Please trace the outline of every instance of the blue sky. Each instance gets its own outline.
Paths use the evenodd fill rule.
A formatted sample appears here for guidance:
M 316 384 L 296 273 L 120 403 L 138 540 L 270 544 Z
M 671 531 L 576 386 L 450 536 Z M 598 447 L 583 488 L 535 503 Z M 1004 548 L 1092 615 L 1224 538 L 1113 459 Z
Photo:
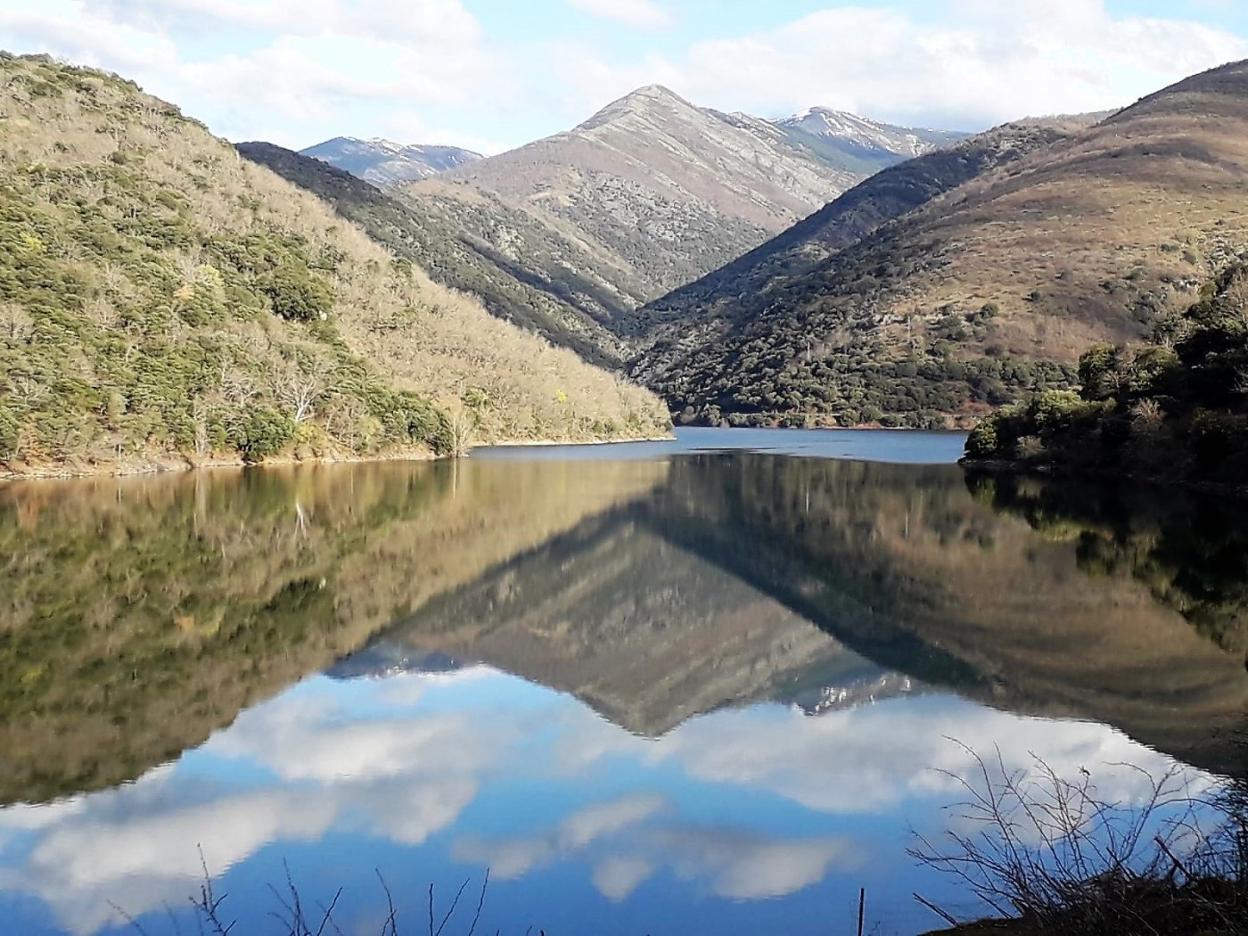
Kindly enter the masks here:
M 179 0 L 0 0 L 0 47 L 19 52 L 41 51 L 123 73 L 233 140 L 264 139 L 299 148 L 337 134 L 459 144 L 492 153 L 568 127 L 634 87 L 658 81 L 703 105 L 776 117 L 814 105 L 834 106 L 901 123 L 975 130 L 1024 115 L 1104 109 L 1124 104 L 1191 72 L 1248 55 L 1248 4 L 1237 0 L 1011 0 L 859 0 L 853 5 L 819 0 Z

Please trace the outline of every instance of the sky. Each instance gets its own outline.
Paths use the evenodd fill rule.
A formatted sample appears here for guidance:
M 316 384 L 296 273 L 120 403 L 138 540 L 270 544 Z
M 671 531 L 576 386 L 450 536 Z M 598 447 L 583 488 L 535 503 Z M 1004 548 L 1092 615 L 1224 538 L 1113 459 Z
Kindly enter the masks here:
M 699 105 L 778 118 L 819 104 L 905 125 L 976 131 L 1016 117 L 1101 110 L 1124 105 L 1189 74 L 1248 55 L 1248 0 L 941 0 L 860 0 L 852 5 L 821 0 L 152 0 L 0 0 L 0 47 L 15 53 L 39 52 L 123 74 L 233 141 L 261 139 L 298 149 L 337 135 L 459 145 L 492 154 L 575 125 L 611 101 L 644 84 L 661 83 Z

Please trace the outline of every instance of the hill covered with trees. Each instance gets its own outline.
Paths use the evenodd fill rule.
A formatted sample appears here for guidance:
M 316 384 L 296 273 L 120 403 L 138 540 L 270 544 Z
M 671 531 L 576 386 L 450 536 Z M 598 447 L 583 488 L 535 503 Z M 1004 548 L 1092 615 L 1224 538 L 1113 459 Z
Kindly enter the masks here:
M 520 266 L 501 253 L 484 232 L 473 231 L 475 213 L 467 204 L 446 201 L 434 193 L 422 191 L 404 195 L 380 188 L 326 162 L 267 143 L 239 143 L 238 152 L 330 203 L 342 216 L 360 225 L 371 237 L 401 257 L 418 263 L 435 282 L 474 295 L 496 316 L 572 350 L 591 363 L 618 368 L 626 357 L 623 342 L 603 325 L 624 309 L 611 296 L 596 294 L 590 275 L 582 275 L 580 283 L 544 276 L 545 263 Z M 523 244 L 526 257 L 541 256 L 541 245 L 526 237 L 536 225 L 510 208 L 481 196 L 488 203 L 481 212 Z M 547 252 L 565 257 L 574 251 L 552 244 Z
M 445 454 L 475 441 L 653 436 L 668 423 L 660 402 L 651 395 L 491 315 L 476 300 L 433 283 L 420 267 L 389 252 L 325 203 L 248 160 L 196 122 L 120 78 L 35 57 L 0 57 L 0 423 L 0 469 L 11 473 L 116 469 L 270 458 Z
M 1205 287 L 1199 300 L 1183 314 L 1160 321 L 1150 342 L 1134 346 L 1095 345 L 1084 353 L 1078 365 L 1080 390 L 1049 392 L 1002 409 L 981 422 L 968 439 L 967 454 L 972 461 L 1004 462 L 1022 467 L 1118 477 L 1133 476 L 1165 481 L 1206 482 L 1243 488 L 1248 475 L 1248 264 L 1233 265 Z

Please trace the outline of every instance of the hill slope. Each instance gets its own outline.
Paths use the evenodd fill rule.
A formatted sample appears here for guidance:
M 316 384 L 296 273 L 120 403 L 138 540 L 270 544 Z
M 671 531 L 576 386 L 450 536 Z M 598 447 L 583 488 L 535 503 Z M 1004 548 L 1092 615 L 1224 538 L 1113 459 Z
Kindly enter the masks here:
M 692 330 L 722 326 L 722 320 L 740 321 L 762 310 L 798 279 L 837 252 L 851 246 L 875 230 L 973 178 L 1062 140 L 1081 125 L 1077 120 L 1061 123 L 1011 123 L 971 138 L 944 150 L 931 152 L 878 172 L 782 233 L 721 268 L 653 302 L 631 318 L 639 334 L 645 334 L 669 320 L 677 322 L 688 341 Z
M 477 213 L 464 203 L 449 201 L 432 193 L 400 198 L 329 164 L 267 143 L 241 143 L 236 147 L 243 155 L 329 202 L 342 216 L 364 228 L 372 238 L 407 259 L 419 264 L 437 283 L 476 295 L 494 315 L 573 350 L 589 362 L 618 368 L 623 361 L 623 343 L 602 324 L 624 309 L 599 287 L 600 298 L 596 298 L 590 270 L 577 274 L 569 268 L 567 279 L 558 283 L 544 279 L 540 272 L 524 270 L 522 257 L 508 258 L 474 229 L 474 219 L 481 216 L 497 227 L 507 225 L 524 248 L 524 257 L 542 256 L 540 244 L 523 236 L 537 225 L 495 200 L 486 200 Z M 571 250 L 558 252 L 566 259 Z M 554 270 L 555 263 L 542 265 Z
M 0 470 L 86 470 L 291 454 L 333 456 L 451 451 L 473 436 L 487 440 L 653 433 L 663 417 L 654 398 L 495 318 L 473 301 L 432 283 L 422 271 L 395 258 L 315 198 L 246 160 L 200 125 L 121 79 L 35 57 L 0 59 L 0 188 L 5 195 L 0 213 Z
M 612 268 L 611 281 L 639 304 L 703 274 L 751 248 L 839 194 L 863 176 L 860 167 L 848 168 L 816 152 L 810 135 L 796 143 L 795 134 L 762 119 L 698 108 L 666 89 L 651 85 L 616 101 L 574 129 L 459 168 L 438 178 L 439 190 L 485 192 L 526 211 L 582 246 Z
M 778 419 L 833 424 L 868 422 L 928 426 L 968 422 L 976 414 L 1028 391 L 1070 384 L 1077 355 L 1089 342 L 1137 339 L 1161 316 L 1188 303 L 1207 274 L 1240 253 L 1248 242 L 1248 212 L 1241 197 L 1248 180 L 1248 65 L 1239 62 L 1184 81 L 1073 137 L 955 188 L 796 277 L 761 310 L 702 342 L 684 341 L 673 326 L 658 331 L 637 372 L 696 418 L 762 422 Z
M 303 155 L 320 160 L 379 186 L 386 186 L 423 179 L 482 158 L 481 154 L 454 146 L 404 145 L 381 139 L 362 140 L 349 137 L 336 137 L 300 151 Z

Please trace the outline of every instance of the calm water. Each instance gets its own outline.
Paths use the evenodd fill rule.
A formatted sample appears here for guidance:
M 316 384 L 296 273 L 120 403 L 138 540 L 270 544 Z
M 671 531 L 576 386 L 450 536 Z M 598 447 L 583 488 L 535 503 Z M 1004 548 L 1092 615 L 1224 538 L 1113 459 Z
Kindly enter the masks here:
M 492 450 L 460 463 L 364 465 L 0 486 L 0 932 L 89 934 L 130 932 L 122 911 L 151 933 L 196 932 L 185 909 L 206 864 L 238 933 L 266 933 L 286 862 L 307 906 L 342 892 L 334 915 L 343 933 L 377 933 L 386 912 L 377 872 L 390 884 L 402 933 L 425 933 L 429 882 L 443 911 L 464 879 L 473 881 L 444 934 L 466 934 L 486 868 L 491 878 L 478 932 L 573 934 L 822 934 L 852 931 L 859 887 L 866 887 L 868 932 L 914 935 L 941 923 L 910 896 L 916 891 L 960 914 L 978 910 L 952 883 L 905 856 L 914 831 L 940 834 L 959 795 L 954 779 L 974 764 L 952 738 L 1023 768 L 1035 754 L 1069 777 L 1092 769 L 1104 795 L 1130 803 L 1145 793 L 1130 763 L 1158 772 L 1179 761 L 1198 786 L 1212 775 L 1246 772 L 1233 740 L 1248 706 L 1248 547 L 1242 513 L 1227 505 L 1124 488 L 1091 490 L 975 479 L 953 464 L 962 438 L 945 434 L 683 431 L 678 442 L 592 448 Z

